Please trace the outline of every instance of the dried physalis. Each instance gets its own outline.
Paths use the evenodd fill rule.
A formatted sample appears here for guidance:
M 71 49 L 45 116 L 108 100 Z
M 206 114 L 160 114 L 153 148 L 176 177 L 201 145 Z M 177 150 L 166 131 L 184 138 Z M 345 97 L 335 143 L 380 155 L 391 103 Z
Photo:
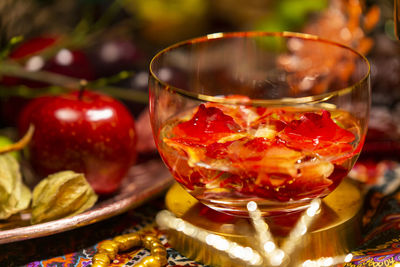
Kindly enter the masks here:
M 29 206 L 31 198 L 31 193 L 29 189 L 23 184 L 19 165 L 16 159 L 8 153 L 3 153 L 5 154 L 0 154 L 0 219 L 7 219 L 12 215 L 21 211 L 25 209 Z
M 78 214 L 92 207 L 97 200 L 97 196 L 83 174 L 72 172 L 74 171 L 63 171 L 48 176 L 44 179 L 34 188 L 32 200 L 32 212 L 31 221 L 33 224 L 57 219 Z
M 30 140 L 33 134 L 34 129 L 33 125 L 30 125 L 29 129 L 23 138 L 17 142 L 0 147 L 0 221 L 8 218 L 12 215 L 17 213 L 29 207 L 31 199 L 31 190 L 23 184 L 19 163 L 10 153 L 14 151 L 22 149 Z

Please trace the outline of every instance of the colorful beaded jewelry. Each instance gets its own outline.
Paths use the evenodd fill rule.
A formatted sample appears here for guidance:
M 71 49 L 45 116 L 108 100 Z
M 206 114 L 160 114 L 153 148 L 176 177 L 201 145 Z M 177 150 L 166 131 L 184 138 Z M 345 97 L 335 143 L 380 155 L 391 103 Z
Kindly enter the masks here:
M 167 251 L 158 238 L 152 235 L 142 235 L 135 233 L 131 233 L 115 237 L 113 240 L 107 240 L 101 243 L 98 248 L 97 253 L 93 256 L 92 263 L 92 267 L 105 267 L 109 265 L 116 257 L 119 252 L 126 251 L 132 248 L 142 246 L 149 250 L 150 250 L 151 256 L 146 257 L 138 263 L 135 267 L 161 267 L 167 265 Z

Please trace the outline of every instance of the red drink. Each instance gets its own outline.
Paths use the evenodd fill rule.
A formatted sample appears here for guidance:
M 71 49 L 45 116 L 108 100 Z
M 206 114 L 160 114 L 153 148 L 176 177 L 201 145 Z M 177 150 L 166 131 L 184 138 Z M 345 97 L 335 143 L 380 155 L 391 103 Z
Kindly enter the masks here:
M 266 215 L 271 215 L 303 209 L 313 198 L 326 196 L 335 189 L 351 168 L 359 153 L 362 146 L 359 122 L 347 112 L 339 110 L 329 110 L 316 107 L 298 107 L 268 108 L 262 107 L 225 105 L 213 103 L 207 103 L 165 122 L 159 134 L 159 152 L 177 181 L 183 185 L 189 192 L 203 203 L 218 210 L 237 215 L 247 215 L 246 205 L 248 201 L 255 200 Z

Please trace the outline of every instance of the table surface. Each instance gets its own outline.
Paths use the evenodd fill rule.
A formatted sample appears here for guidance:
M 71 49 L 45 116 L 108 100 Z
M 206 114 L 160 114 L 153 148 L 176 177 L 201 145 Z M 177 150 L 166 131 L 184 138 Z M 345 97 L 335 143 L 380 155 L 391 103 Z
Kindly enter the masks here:
M 136 232 L 152 233 L 157 235 L 166 247 L 168 254 L 168 266 L 204 266 L 182 256 L 170 246 L 166 237 L 160 232 L 155 223 L 155 216 L 160 210 L 165 209 L 164 202 L 164 196 L 160 196 L 145 203 L 139 207 L 128 211 L 122 214 L 103 221 L 62 233 L 44 237 L 0 245 L 0 266 L 62 266 L 69 267 L 90 266 L 92 258 L 99 243 L 103 241 L 125 233 Z M 395 263 L 400 262 L 400 190 L 399 186 L 400 168 L 396 162 L 384 162 L 377 166 L 378 172 L 366 196 L 363 226 L 364 241 L 353 253 L 353 260 L 344 266 L 391 266 Z M 149 255 L 149 251 L 142 249 L 137 249 L 119 255 L 110 266 L 133 266 L 144 257 Z

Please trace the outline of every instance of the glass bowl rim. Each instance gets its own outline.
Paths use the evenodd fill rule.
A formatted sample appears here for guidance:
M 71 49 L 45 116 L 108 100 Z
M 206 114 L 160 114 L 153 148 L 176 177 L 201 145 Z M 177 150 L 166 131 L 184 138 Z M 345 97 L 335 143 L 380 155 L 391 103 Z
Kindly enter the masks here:
M 248 31 L 244 31 L 242 32 L 222 32 L 214 33 L 195 38 L 190 39 L 176 43 L 165 48 L 158 52 L 150 61 L 149 68 L 150 77 L 154 79 L 158 83 L 172 91 L 192 99 L 209 102 L 230 104 L 245 105 L 275 106 L 307 104 L 323 102 L 328 100 L 336 96 L 346 95 L 362 84 L 368 81 L 371 71 L 371 67 L 369 61 L 365 56 L 349 46 L 314 35 L 305 33 L 293 32 L 286 31 L 280 32 Z M 177 48 L 195 43 L 199 43 L 217 39 L 222 39 L 243 37 L 247 38 L 260 37 L 264 36 L 275 36 L 285 38 L 297 38 L 305 40 L 316 41 L 343 48 L 348 50 L 360 58 L 366 65 L 368 69 L 364 76 L 352 85 L 326 93 L 302 97 L 286 97 L 278 99 L 255 99 L 251 98 L 250 100 L 237 98 L 226 98 L 190 92 L 190 91 L 180 88 L 172 86 L 166 82 L 162 81 L 153 71 L 153 66 L 154 62 L 167 52 Z

